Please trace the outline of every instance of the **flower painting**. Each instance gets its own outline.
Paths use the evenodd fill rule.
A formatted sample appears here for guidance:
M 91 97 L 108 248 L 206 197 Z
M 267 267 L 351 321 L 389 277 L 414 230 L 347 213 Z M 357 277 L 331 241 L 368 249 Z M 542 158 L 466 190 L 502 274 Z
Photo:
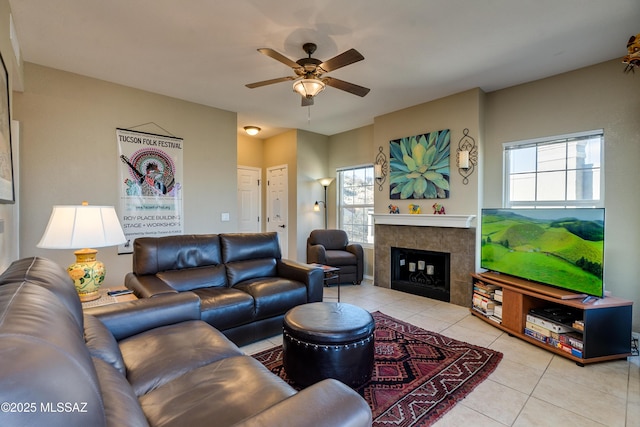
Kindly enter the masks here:
M 402 138 L 390 141 L 390 199 L 441 199 L 449 197 L 450 167 L 450 129 Z

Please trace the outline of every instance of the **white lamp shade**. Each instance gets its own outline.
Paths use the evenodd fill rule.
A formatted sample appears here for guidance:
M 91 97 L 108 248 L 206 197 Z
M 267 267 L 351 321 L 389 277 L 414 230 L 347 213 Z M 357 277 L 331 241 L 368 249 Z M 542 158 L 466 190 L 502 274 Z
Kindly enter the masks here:
M 46 229 L 37 247 L 52 249 L 72 249 L 91 248 L 113 246 L 125 243 L 127 240 L 124 234 L 116 213 L 113 206 L 83 206 L 54 206 Z
M 334 178 L 329 177 L 325 178 L 317 179 L 322 186 L 327 187 L 333 182 Z
M 301 79 L 303 80 L 298 80 L 293 83 L 293 90 L 298 93 L 302 96 L 306 98 L 312 98 L 322 91 L 325 87 L 325 83 L 320 80 L 314 79 Z

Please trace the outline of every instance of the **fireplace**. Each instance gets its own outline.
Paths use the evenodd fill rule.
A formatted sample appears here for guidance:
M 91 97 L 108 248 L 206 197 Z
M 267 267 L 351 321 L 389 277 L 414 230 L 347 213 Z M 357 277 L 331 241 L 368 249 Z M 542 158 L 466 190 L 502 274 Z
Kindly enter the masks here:
M 397 290 L 446 302 L 450 302 L 450 286 L 449 279 L 450 253 L 391 247 L 391 289 Z
M 472 282 L 470 274 L 475 271 L 476 243 L 476 227 L 471 223 L 475 221 L 475 215 L 435 215 L 423 214 L 419 215 L 401 214 L 374 214 L 375 224 L 375 240 L 374 285 L 382 287 L 396 289 L 392 282 L 392 248 L 410 249 L 421 251 L 448 253 L 449 259 L 448 277 L 449 285 L 449 302 L 461 306 L 470 307 L 472 298 Z M 422 258 L 414 261 L 405 261 L 405 268 L 409 270 L 409 262 L 415 262 L 416 271 Z M 435 263 L 428 264 L 426 260 L 424 273 L 426 274 L 426 265 L 434 265 L 434 273 L 438 270 Z

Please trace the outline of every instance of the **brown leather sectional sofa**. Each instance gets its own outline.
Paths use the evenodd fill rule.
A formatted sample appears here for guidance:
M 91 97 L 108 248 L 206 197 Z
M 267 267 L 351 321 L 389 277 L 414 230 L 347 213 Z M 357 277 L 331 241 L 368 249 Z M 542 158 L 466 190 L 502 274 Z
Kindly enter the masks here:
M 215 327 L 239 346 L 281 333 L 284 314 L 290 309 L 298 305 L 322 300 L 323 286 L 323 272 L 307 265 L 282 258 L 277 233 L 231 233 L 233 234 L 185 235 L 152 238 L 139 238 L 134 241 L 133 271 L 126 276 L 124 284 L 140 298 L 153 297 L 168 293 L 193 292 L 201 299 L 201 319 Z
M 130 426 L 326 426 L 371 426 L 371 412 L 366 402 L 354 391 L 336 380 L 325 380 L 298 392 L 251 357 L 245 355 L 221 333 L 200 318 L 200 299 L 191 292 L 176 293 L 83 310 L 73 284 L 65 271 L 54 262 L 41 258 L 26 258 L 13 263 L 0 277 L 0 425 L 4 427 L 23 426 L 73 427 Z

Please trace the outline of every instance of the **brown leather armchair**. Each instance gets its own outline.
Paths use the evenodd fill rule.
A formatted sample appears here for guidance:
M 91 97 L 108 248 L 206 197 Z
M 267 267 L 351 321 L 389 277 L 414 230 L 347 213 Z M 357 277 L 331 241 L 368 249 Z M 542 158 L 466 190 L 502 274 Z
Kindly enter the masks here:
M 340 279 L 341 283 L 351 282 L 355 284 L 360 284 L 363 279 L 363 265 L 364 255 L 362 245 L 354 243 L 349 243 L 347 235 L 345 231 L 338 229 L 318 229 L 311 232 L 307 240 L 307 263 L 317 263 L 340 268 Z

